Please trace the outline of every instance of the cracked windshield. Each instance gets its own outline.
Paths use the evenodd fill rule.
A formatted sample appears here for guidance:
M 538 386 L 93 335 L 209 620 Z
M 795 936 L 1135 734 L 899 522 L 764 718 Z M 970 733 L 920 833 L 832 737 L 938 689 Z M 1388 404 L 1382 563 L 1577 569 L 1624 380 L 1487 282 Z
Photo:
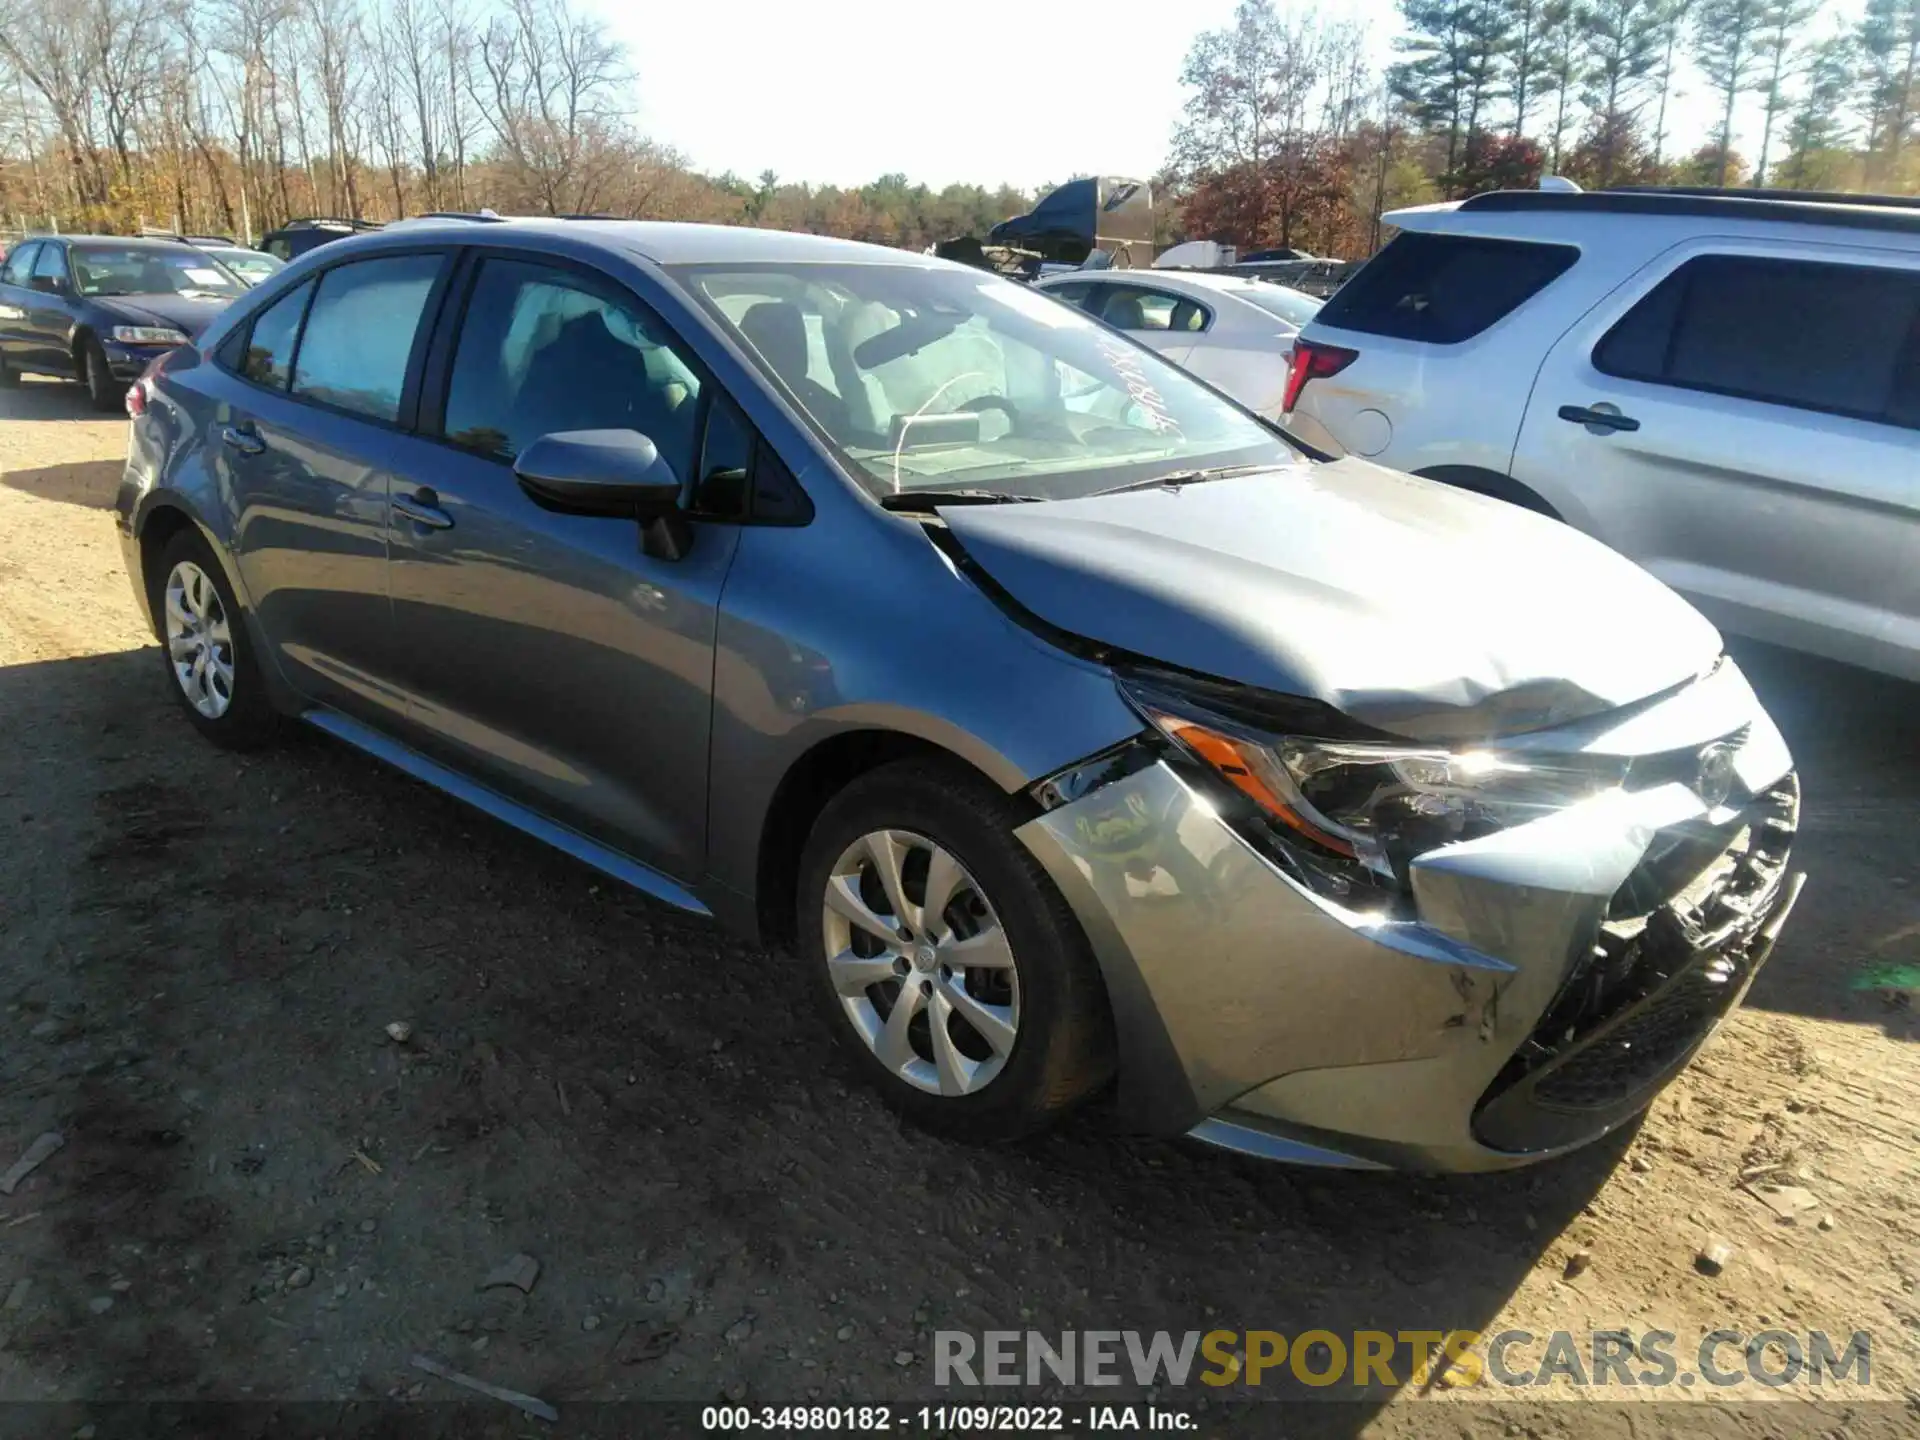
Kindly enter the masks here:
M 995 277 L 913 266 L 802 265 L 783 268 L 689 269 L 683 278 L 877 494 L 960 487 L 1047 498 L 1065 498 L 1197 467 L 1292 464 L 1294 452 L 1252 419 L 1146 351 L 1063 303 Z

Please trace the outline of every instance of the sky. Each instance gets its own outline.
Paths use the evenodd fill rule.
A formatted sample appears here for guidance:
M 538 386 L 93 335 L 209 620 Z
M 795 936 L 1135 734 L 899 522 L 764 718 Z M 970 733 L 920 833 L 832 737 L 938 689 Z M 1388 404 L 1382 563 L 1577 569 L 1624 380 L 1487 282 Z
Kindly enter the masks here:
M 627 43 L 639 85 L 639 123 L 648 137 L 679 149 L 697 169 L 755 177 L 769 168 L 784 180 L 848 186 L 896 171 L 937 188 L 957 182 L 1035 187 L 1083 173 L 1154 174 L 1164 162 L 1182 106 L 1181 65 L 1195 35 L 1230 21 L 1234 0 L 865 0 L 584 0 Z M 1378 70 L 1392 61 L 1399 22 L 1393 0 L 1318 0 L 1320 13 L 1365 21 Z M 1718 117 L 1694 76 L 1668 107 L 1675 144 L 1687 150 L 1703 142 Z M 1736 123 L 1736 144 L 1751 160 L 1758 149 L 1758 109 L 1744 104 Z M 1854 0 L 1831 0 L 1810 29 L 1831 27 Z

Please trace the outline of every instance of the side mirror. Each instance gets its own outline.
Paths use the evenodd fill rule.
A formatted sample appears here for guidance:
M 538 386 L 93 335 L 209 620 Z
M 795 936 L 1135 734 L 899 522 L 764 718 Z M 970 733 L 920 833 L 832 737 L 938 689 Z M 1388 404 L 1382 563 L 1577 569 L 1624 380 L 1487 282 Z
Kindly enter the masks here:
M 631 429 L 554 432 L 539 438 L 519 453 L 513 468 L 522 487 L 539 503 L 574 513 L 630 517 L 643 523 L 645 552 L 657 558 L 678 560 L 691 545 L 691 530 L 680 510 L 681 482 L 649 438 Z

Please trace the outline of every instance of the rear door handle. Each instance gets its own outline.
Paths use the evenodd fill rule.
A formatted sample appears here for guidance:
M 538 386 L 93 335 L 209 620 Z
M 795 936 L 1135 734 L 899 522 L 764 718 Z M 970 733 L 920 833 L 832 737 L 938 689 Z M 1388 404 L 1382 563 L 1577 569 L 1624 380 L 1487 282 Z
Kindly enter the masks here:
M 454 523 L 452 516 L 438 506 L 438 497 L 432 489 L 423 488 L 413 496 L 399 495 L 390 499 L 391 509 L 423 528 L 437 530 L 450 529 Z
M 250 423 L 243 422 L 222 427 L 220 436 L 225 445 L 243 455 L 258 455 L 264 452 L 267 446 Z
M 1561 420 L 1583 425 L 1593 434 L 1605 434 L 1617 431 L 1638 431 L 1641 422 L 1621 413 L 1617 407 L 1605 401 L 1590 407 L 1567 405 L 1561 406 L 1556 413 Z

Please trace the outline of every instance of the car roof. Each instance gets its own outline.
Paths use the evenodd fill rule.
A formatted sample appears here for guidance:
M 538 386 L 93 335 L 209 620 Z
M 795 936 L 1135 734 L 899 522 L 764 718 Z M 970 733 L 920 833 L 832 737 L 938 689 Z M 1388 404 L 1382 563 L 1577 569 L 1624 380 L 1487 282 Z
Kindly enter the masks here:
M 1386 212 L 1382 222 L 1401 229 L 1442 233 L 1552 237 L 1575 237 L 1604 226 L 1698 234 L 1708 229 L 1722 233 L 1775 234 L 1782 226 L 1920 236 L 1920 202 L 1907 197 L 1822 195 L 1804 199 L 1791 192 L 1753 192 L 1706 193 L 1689 189 L 1623 189 L 1600 191 L 1491 191 L 1463 200 L 1442 202 Z
M 21 244 L 31 241 L 78 243 L 95 243 L 128 248 L 149 248 L 167 250 L 193 250 L 198 248 L 185 241 L 161 237 L 144 236 L 136 237 L 88 234 L 43 234 L 22 237 Z
M 468 244 L 507 241 L 516 236 L 547 235 L 588 241 L 628 251 L 663 265 L 718 263 L 808 263 L 883 264 L 952 269 L 951 263 L 900 249 L 804 233 L 693 223 L 590 218 L 488 217 L 469 218 L 424 217 L 394 222 L 366 237 L 421 239 Z

